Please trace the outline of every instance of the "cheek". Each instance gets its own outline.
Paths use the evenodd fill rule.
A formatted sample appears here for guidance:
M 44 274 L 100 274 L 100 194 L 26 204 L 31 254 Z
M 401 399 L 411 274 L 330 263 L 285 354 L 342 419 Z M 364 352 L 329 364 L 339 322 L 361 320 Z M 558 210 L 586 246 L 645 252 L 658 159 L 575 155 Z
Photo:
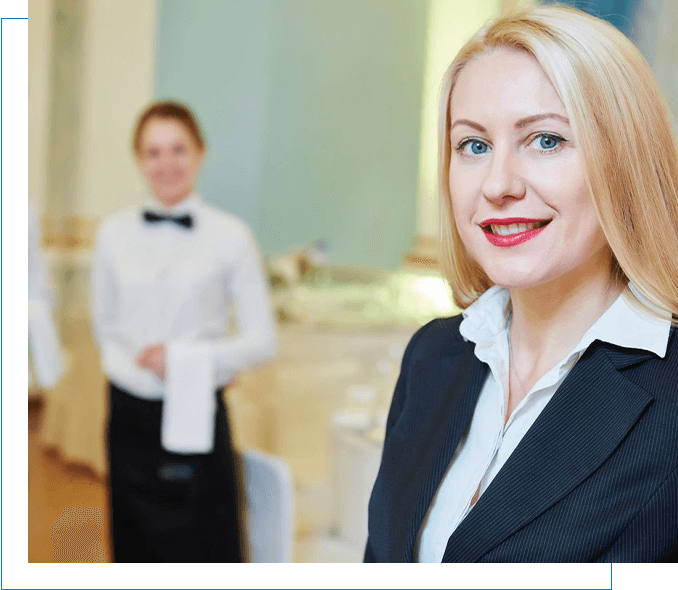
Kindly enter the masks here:
M 451 194 L 452 221 L 455 225 L 463 241 L 466 242 L 472 231 L 473 227 L 472 219 L 474 212 L 474 204 L 472 199 L 463 198 L 464 193 L 458 184 L 455 186 L 450 186 Z
M 152 163 L 146 162 L 140 165 L 140 167 L 143 175 L 148 179 L 152 179 L 157 172 L 157 166 L 154 166 Z
M 607 240 L 599 223 L 596 217 L 589 221 L 587 234 L 584 236 L 583 241 L 590 252 L 597 252 L 603 247 L 608 245 Z
M 453 216 L 452 223 L 458 235 L 462 245 L 468 256 L 476 260 L 476 254 L 480 245 L 476 241 L 480 236 L 474 232 L 473 224 L 470 222 L 468 213 L 461 207 L 454 208 L 453 202 Z
M 465 229 L 466 225 L 464 222 L 464 214 L 462 208 L 461 210 L 457 203 L 457 206 L 453 203 L 452 207 L 453 217 L 452 221 L 461 237 L 464 238 Z
M 598 249 L 607 242 L 598 218 L 596 210 L 587 189 L 582 187 L 573 209 L 573 222 L 580 236 L 580 242 L 588 245 L 589 247 Z
M 476 204 L 476 197 L 479 193 L 479 181 L 476 173 L 471 173 L 467 170 L 455 170 L 452 165 L 448 177 L 448 184 L 455 215 L 461 223 L 466 218 L 467 220 L 473 215 Z
M 173 164 L 176 169 L 186 170 L 190 170 L 192 168 L 193 160 L 189 155 L 180 155 L 182 156 L 174 157 Z

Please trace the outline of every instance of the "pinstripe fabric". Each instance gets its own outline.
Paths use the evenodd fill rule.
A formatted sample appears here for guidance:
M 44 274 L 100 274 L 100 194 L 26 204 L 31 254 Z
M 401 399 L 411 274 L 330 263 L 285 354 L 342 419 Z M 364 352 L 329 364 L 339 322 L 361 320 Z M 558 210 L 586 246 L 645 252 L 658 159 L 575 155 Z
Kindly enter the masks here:
M 678 560 L 678 338 L 674 327 L 664 360 L 646 351 L 626 349 L 596 341 L 588 348 L 476 505 L 450 537 L 442 561 L 452 562 L 561 562 Z M 370 501 L 369 514 L 369 537 L 365 561 L 412 561 L 415 537 L 446 467 L 472 415 L 487 369 L 458 334 L 460 316 L 427 324 L 415 335 L 406 351 L 389 418 L 382 462 Z

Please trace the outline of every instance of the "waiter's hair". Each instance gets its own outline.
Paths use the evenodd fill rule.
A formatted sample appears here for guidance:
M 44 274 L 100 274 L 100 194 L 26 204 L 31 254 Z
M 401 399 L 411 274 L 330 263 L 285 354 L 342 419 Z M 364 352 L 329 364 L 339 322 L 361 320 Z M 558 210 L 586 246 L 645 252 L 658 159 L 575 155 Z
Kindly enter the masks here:
M 201 129 L 196 117 L 189 107 L 181 102 L 170 100 L 166 100 L 153 103 L 144 110 L 138 118 L 133 137 L 133 149 L 135 153 L 139 153 L 141 146 L 141 138 L 144 127 L 149 120 L 153 118 L 170 119 L 175 119 L 184 125 L 191 135 L 200 149 L 205 149 L 205 143 Z
M 469 62 L 498 48 L 507 48 L 526 52 L 536 60 L 552 83 L 564 105 L 583 160 L 587 185 L 601 226 L 613 253 L 613 271 L 618 285 L 627 285 L 630 280 L 646 300 L 645 308 L 669 310 L 678 317 L 678 151 L 670 111 L 647 63 L 635 46 L 612 25 L 578 10 L 561 6 L 540 6 L 518 11 L 495 20 L 484 26 L 465 44 L 447 70 L 443 79 L 439 104 L 439 132 L 438 179 L 441 208 L 441 240 L 443 271 L 451 286 L 455 303 L 465 309 L 493 284 L 491 280 L 465 248 L 455 225 L 449 182 L 451 150 L 450 139 L 450 98 L 460 72 Z

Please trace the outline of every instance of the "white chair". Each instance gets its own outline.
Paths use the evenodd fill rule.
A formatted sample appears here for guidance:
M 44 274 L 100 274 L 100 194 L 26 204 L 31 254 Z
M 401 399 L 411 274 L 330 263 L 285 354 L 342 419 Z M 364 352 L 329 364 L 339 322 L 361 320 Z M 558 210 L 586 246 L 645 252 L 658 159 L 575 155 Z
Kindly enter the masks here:
M 373 415 L 366 411 L 336 413 L 331 417 L 332 465 L 334 497 L 334 516 L 338 525 L 341 538 L 348 547 L 362 557 L 368 535 L 367 521 L 369 500 L 380 465 L 383 438 L 374 438 L 368 435 L 375 428 L 371 428 Z
M 245 503 L 244 511 L 246 530 L 247 558 L 250 563 L 274 563 L 291 562 L 294 542 L 294 492 L 290 466 L 284 459 L 251 449 L 241 452 L 242 465 L 243 487 Z

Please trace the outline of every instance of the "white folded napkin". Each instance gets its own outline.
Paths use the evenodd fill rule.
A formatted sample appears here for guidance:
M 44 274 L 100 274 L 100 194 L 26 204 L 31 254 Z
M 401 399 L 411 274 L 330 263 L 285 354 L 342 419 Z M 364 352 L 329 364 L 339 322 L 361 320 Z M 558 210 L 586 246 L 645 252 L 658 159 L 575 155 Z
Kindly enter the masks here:
M 184 342 L 170 342 L 167 347 L 165 386 L 162 410 L 161 441 L 163 447 L 168 451 L 183 454 L 208 453 L 213 450 L 216 407 L 213 359 L 211 347 L 208 343 Z
M 64 371 L 64 363 L 63 354 L 52 315 L 51 307 L 40 300 L 28 300 L 28 340 L 30 355 L 36 377 L 40 385 L 47 388 L 51 388 L 58 382 Z

